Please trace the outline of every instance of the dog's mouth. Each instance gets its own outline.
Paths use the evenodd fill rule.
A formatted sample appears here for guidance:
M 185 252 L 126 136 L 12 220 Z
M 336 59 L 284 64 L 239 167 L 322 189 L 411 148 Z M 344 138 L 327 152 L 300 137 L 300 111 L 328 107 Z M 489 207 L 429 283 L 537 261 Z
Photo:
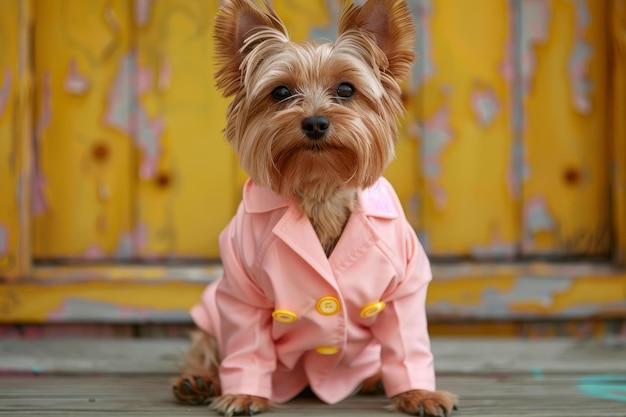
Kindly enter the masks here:
M 327 147 L 322 144 L 318 142 L 310 142 L 312 143 L 307 143 L 304 147 L 305 150 L 310 152 L 313 153 L 320 153 L 325 151 Z
M 340 151 L 345 150 L 345 148 L 336 145 L 324 140 L 319 141 L 313 141 L 305 142 L 302 149 L 311 153 L 337 152 Z

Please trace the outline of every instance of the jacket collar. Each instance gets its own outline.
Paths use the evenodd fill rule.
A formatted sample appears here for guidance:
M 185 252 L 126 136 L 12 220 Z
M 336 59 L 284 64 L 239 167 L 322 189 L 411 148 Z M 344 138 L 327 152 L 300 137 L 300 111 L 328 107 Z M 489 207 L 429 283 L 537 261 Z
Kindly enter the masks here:
M 396 197 L 388 181 L 381 177 L 375 184 L 359 193 L 359 206 L 363 214 L 367 216 L 390 219 L 394 219 L 399 216 Z M 263 213 L 294 205 L 296 204 L 294 199 L 281 196 L 275 193 L 268 188 L 254 184 L 249 178 L 244 187 L 243 198 L 244 206 L 247 213 Z

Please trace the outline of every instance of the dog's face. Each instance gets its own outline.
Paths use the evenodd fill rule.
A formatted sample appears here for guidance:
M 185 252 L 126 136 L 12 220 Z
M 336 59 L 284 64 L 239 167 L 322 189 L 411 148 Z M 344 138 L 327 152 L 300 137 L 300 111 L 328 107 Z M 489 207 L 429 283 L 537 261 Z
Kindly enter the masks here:
M 338 37 L 336 43 L 295 43 L 289 41 L 285 27 L 268 3 L 259 4 L 251 0 L 225 0 L 216 20 L 215 35 L 218 62 L 217 83 L 225 96 L 234 96 L 228 110 L 226 137 L 240 156 L 242 166 L 257 184 L 264 185 L 283 195 L 323 193 L 327 190 L 345 187 L 364 188 L 374 183 L 382 174 L 394 155 L 394 147 L 397 137 L 397 119 L 403 112 L 399 83 L 407 76 L 414 58 L 413 47 L 415 31 L 406 3 L 395 0 L 370 0 L 362 6 L 344 6 L 340 20 Z

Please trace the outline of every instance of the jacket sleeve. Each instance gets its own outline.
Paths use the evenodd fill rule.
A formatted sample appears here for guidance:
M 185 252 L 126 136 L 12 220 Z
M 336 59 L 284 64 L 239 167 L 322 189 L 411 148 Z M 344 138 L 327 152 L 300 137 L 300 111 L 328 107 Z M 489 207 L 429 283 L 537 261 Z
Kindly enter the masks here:
M 271 378 L 276 366 L 276 358 L 271 337 L 271 306 L 252 277 L 242 258 L 242 246 L 253 241 L 252 236 L 246 236 L 242 210 L 238 214 L 220 236 L 220 250 L 224 270 L 224 274 L 216 290 L 216 303 L 220 315 L 221 329 L 220 340 L 223 357 L 220 367 L 220 377 L 223 394 L 244 394 L 272 398 Z
M 387 307 L 377 318 L 372 327 L 372 332 L 381 345 L 382 377 L 387 396 L 391 397 L 406 391 L 417 389 L 435 390 L 435 378 L 433 361 L 428 333 L 425 306 L 428 283 L 433 279 L 428 259 L 412 228 L 405 222 L 405 246 L 404 251 L 406 259 L 404 275 L 383 297 Z

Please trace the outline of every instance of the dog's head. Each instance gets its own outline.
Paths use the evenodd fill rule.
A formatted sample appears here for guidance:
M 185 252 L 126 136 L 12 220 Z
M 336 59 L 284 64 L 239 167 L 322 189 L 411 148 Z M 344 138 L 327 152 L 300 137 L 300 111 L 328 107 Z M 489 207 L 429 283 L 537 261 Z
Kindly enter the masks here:
M 370 0 L 362 5 L 345 4 L 340 17 L 337 42 L 331 43 L 295 43 L 290 41 L 284 24 L 267 1 L 241 0 L 224 0 L 216 19 L 215 35 L 218 69 L 216 75 L 217 84 L 225 96 L 233 98 L 228 110 L 226 137 L 240 157 L 241 164 L 256 184 L 264 185 L 283 195 L 322 193 L 339 188 L 363 188 L 372 185 L 382 174 L 394 155 L 394 146 L 397 139 L 397 120 L 403 111 L 400 84 L 408 75 L 415 56 L 413 49 L 415 29 L 405 0 Z

